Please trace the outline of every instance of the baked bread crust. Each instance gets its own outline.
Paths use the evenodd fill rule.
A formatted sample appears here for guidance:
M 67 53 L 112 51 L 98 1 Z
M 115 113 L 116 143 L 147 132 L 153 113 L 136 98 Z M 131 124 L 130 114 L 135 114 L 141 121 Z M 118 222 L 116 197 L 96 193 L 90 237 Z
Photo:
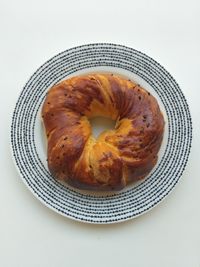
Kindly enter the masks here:
M 73 77 L 53 86 L 48 92 L 42 108 L 42 116 L 46 132 L 48 143 L 48 166 L 50 171 L 55 178 L 62 180 L 75 187 L 80 189 L 97 190 L 119 190 L 123 188 L 128 184 L 143 178 L 151 171 L 157 161 L 157 155 L 161 145 L 164 129 L 164 120 L 158 104 L 156 100 L 151 94 L 134 82 L 123 78 L 117 75 L 97 73 Z M 109 117 L 117 122 L 114 130 L 104 131 L 97 139 L 92 136 L 92 130 L 88 118 L 99 116 Z

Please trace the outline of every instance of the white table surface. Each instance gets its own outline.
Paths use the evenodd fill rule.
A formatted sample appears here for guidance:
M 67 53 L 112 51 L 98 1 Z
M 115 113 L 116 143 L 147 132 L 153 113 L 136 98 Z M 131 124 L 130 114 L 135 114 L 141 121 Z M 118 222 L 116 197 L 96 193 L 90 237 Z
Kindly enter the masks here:
M 94 1 L 90 0 L 78 1 L 74 0 L 56 1 L 39 0 L 29 1 L 22 0 L 14 1 L 0 0 L 0 116 L 0 215 L 0 266 L 29 267 L 79 266 L 86 267 L 115 266 L 190 267 L 200 267 L 200 108 L 200 92 L 199 83 L 200 61 L 200 0 L 170 0 L 166 1 L 158 0 L 118 1 L 110 0 Z M 144 52 L 162 64 L 176 79 L 183 91 L 189 103 L 193 121 L 193 145 L 187 167 L 181 180 L 172 193 L 158 206 L 144 215 L 126 222 L 113 225 L 90 225 L 73 221 L 57 214 L 40 203 L 23 184 L 12 161 L 9 144 L 10 118 L 19 93 L 25 83 L 33 72 L 43 63 L 51 57 L 61 51 L 74 46 L 93 42 L 112 42 L 126 45 Z

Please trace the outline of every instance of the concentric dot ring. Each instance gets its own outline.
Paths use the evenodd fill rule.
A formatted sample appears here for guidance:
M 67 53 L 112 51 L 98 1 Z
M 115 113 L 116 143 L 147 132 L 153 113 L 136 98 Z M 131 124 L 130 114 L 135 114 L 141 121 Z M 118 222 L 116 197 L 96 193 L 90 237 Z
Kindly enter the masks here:
M 102 43 L 79 46 L 65 51 L 55 56 L 40 67 L 32 76 L 23 89 L 18 99 L 12 119 L 11 134 L 11 143 L 14 159 L 23 181 L 27 184 L 29 188 L 39 199 L 49 207 L 65 216 L 82 221 L 94 223 L 112 223 L 126 220 L 137 216 L 152 208 L 164 198 L 175 186 L 182 174 L 187 162 L 190 150 L 192 138 L 192 125 L 191 118 L 188 106 L 184 96 L 176 82 L 170 74 L 158 63 L 146 55 L 134 49 L 119 45 L 111 44 Z M 152 174 L 147 179 L 137 186 L 124 191 L 107 196 L 98 196 L 86 195 L 71 189 L 65 187 L 54 180 L 44 166 L 36 149 L 34 132 L 37 113 L 42 103 L 48 88 L 69 75 L 77 71 L 92 67 L 98 67 L 100 66 L 115 67 L 127 70 L 136 74 L 145 80 L 155 91 L 159 96 L 165 108 L 168 119 L 168 139 L 165 151 L 159 164 Z

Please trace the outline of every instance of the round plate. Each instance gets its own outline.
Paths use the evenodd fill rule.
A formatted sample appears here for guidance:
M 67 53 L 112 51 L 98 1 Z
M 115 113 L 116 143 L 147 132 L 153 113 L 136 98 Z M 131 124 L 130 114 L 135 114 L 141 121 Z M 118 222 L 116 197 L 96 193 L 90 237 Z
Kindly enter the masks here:
M 190 150 L 192 137 L 192 126 L 190 114 L 186 100 L 178 85 L 172 76 L 158 63 L 148 56 L 134 49 L 119 45 L 102 43 L 79 46 L 65 51 L 53 57 L 40 67 L 32 76 L 26 84 L 21 93 L 16 104 L 12 119 L 11 134 L 11 143 L 14 160 L 21 177 L 24 182 L 37 198 L 50 208 L 59 213 L 67 217 L 81 221 L 92 223 L 111 223 L 123 221 L 140 215 L 154 207 L 157 204 L 174 188 L 182 174 L 187 162 Z M 74 189 L 55 181 L 48 171 L 46 160 L 46 143 L 40 117 L 40 110 L 46 93 L 51 86 L 66 78 L 82 73 L 95 72 L 111 72 L 125 76 L 139 83 L 154 95 L 159 102 L 162 111 L 165 119 L 165 131 L 164 138 L 159 155 L 159 161 L 147 178 L 139 183 L 130 186 L 120 192 L 99 194 L 99 193 L 86 192 Z

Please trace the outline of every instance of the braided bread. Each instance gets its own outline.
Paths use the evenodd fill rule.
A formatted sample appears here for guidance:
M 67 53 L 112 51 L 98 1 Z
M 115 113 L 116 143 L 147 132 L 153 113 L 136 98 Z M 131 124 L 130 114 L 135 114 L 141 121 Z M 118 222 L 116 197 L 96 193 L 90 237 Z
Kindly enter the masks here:
M 120 190 L 131 182 L 144 178 L 152 169 L 157 161 L 157 154 L 162 142 L 164 127 L 164 120 L 156 99 L 148 92 L 133 82 L 116 75 L 97 73 L 73 77 L 53 86 L 48 92 L 42 108 L 42 116 L 48 142 L 48 168 L 54 177 L 80 189 L 100 190 Z M 92 134 L 91 126 L 88 119 L 96 116 L 101 116 L 108 117 L 116 121 L 115 129 L 102 132 L 97 139 Z

